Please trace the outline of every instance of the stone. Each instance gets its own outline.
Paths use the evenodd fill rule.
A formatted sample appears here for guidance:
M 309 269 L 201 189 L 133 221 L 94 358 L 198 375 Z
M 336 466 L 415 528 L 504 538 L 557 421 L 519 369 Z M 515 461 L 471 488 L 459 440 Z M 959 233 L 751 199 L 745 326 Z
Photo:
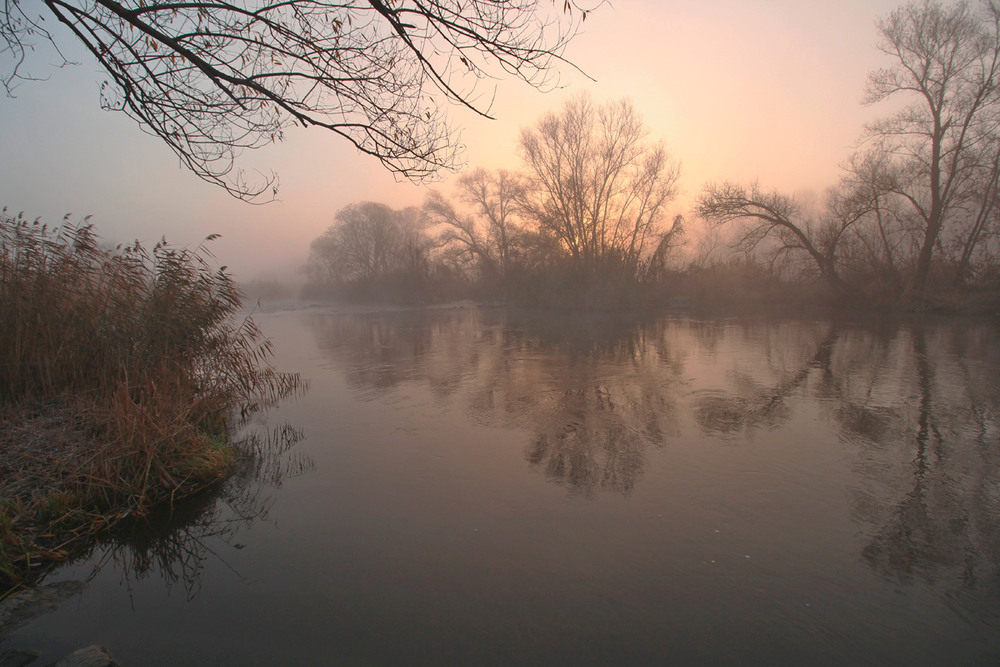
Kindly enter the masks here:
M 120 663 L 114 660 L 106 648 L 99 646 L 93 645 L 74 652 L 55 663 L 53 667 L 120 667 Z

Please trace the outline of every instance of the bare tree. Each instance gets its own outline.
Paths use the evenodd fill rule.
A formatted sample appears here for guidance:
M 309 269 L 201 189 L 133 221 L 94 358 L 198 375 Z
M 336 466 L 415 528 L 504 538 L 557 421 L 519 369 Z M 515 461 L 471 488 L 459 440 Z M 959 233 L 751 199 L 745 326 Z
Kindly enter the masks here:
M 794 198 L 774 191 L 764 191 L 755 183 L 749 186 L 732 183 L 708 185 L 698 200 L 697 210 L 709 223 L 718 226 L 738 221 L 745 224 L 735 246 L 750 253 L 766 240 L 774 244 L 770 250 L 772 263 L 788 254 L 804 254 L 812 261 L 822 277 L 839 292 L 846 292 L 849 288 L 838 273 L 837 252 L 845 233 L 867 213 L 867 204 L 863 199 L 831 195 L 827 208 L 827 214 L 817 220 L 806 214 Z
M 961 284 L 967 281 L 973 272 L 974 259 L 979 251 L 986 248 L 986 255 L 997 248 L 989 248 L 989 241 L 996 242 L 1000 224 L 1000 132 L 992 138 L 992 159 L 985 160 L 978 171 L 976 183 L 971 189 L 972 195 L 964 210 L 965 221 L 960 227 L 959 232 L 954 241 L 957 251 L 956 283 Z
M 547 114 L 534 127 L 522 129 L 520 145 L 522 157 L 529 171 L 530 189 L 525 205 L 528 215 L 542 228 L 558 238 L 575 260 L 590 268 L 607 259 L 614 259 L 634 268 L 659 230 L 665 206 L 675 196 L 680 167 L 671 159 L 662 143 L 651 143 L 646 140 L 648 131 L 630 101 L 625 99 L 596 106 L 589 97 L 581 96 L 567 102 L 560 112 Z
M 939 245 L 944 229 L 962 218 L 961 212 L 982 182 L 981 171 L 990 169 L 995 155 L 994 145 L 1000 120 L 997 87 L 1000 82 L 1000 5 L 994 0 L 983 0 L 977 12 L 965 1 L 946 8 L 931 0 L 924 0 L 897 9 L 879 22 L 880 50 L 895 60 L 890 68 L 878 70 L 869 76 L 866 99 L 869 104 L 898 97 L 910 103 L 891 116 L 868 126 L 868 139 L 892 158 L 890 189 L 906 200 L 920 229 L 919 249 L 910 289 L 919 295 L 925 291 L 935 248 Z
M 364 202 L 347 206 L 337 213 L 336 223 L 312 242 L 309 267 L 312 282 L 335 285 L 359 281 L 370 281 L 389 276 L 394 273 L 412 273 L 420 270 L 420 265 L 426 261 L 427 244 L 421 233 L 418 209 L 412 208 L 397 211 L 383 204 L 372 202 Z
M 892 191 L 893 179 L 890 157 L 876 147 L 874 150 L 860 151 L 851 156 L 846 166 L 844 175 L 838 187 L 845 196 L 864 201 L 868 210 L 859 223 L 851 227 L 848 243 L 854 247 L 853 260 L 856 270 L 864 267 L 879 284 L 893 296 L 898 296 L 904 287 L 903 264 L 911 259 L 916 253 L 913 247 L 914 235 L 903 215 L 905 208 L 901 197 Z
M 518 219 L 519 202 L 524 198 L 525 180 L 517 174 L 502 169 L 494 172 L 478 168 L 458 178 L 458 199 L 471 210 L 471 214 L 462 214 L 440 192 L 431 192 L 424 206 L 430 222 L 446 224 L 446 230 L 441 236 L 440 242 L 453 248 L 470 263 L 475 263 L 482 275 L 494 275 L 502 280 L 507 278 L 516 254 L 517 241 L 521 231 Z
M 686 245 L 684 219 L 682 215 L 676 215 L 669 229 L 659 234 L 656 246 L 644 265 L 643 277 L 647 283 L 655 283 L 661 280 L 667 275 L 669 262 L 676 249 Z
M 261 183 L 248 183 L 233 164 L 241 149 L 256 148 L 280 139 L 289 125 L 318 126 L 338 134 L 362 152 L 377 157 L 390 171 L 418 180 L 457 166 L 456 137 L 447 120 L 442 98 L 488 116 L 490 95 L 480 100 L 475 83 L 487 77 L 512 76 L 539 88 L 554 84 L 565 45 L 587 13 L 569 0 L 550 11 L 538 0 L 254 0 L 232 3 L 225 0 L 39 0 L 3 0 L 0 11 L 0 54 L 13 63 L 1 79 L 9 93 L 19 80 L 30 79 L 25 57 L 42 41 L 58 46 L 45 18 L 56 18 L 74 34 L 110 76 L 102 87 L 102 106 L 126 112 L 146 130 L 162 139 L 191 171 L 242 199 L 252 200 L 275 192 L 273 174 Z

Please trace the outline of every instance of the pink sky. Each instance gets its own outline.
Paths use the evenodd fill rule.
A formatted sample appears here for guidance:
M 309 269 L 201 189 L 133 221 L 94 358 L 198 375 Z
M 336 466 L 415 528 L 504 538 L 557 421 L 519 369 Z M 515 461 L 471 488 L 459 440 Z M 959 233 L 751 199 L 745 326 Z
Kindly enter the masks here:
M 703 184 L 718 179 L 752 180 L 793 193 L 820 193 L 837 181 L 840 166 L 858 140 L 866 121 L 885 111 L 860 105 L 867 72 L 888 63 L 875 49 L 875 19 L 898 6 L 898 2 L 847 0 L 835 3 L 782 0 L 756 2 L 620 0 L 591 14 L 566 55 L 597 81 L 566 71 L 563 89 L 545 95 L 515 83 L 500 83 L 493 122 L 455 110 L 470 166 L 517 168 L 516 145 L 519 129 L 584 89 L 596 100 L 630 96 L 655 137 L 661 137 L 683 165 L 682 190 L 671 213 L 686 213 Z M 23 83 L 14 99 L 0 98 L 0 205 L 55 223 L 66 213 L 92 216 L 101 235 L 113 243 L 138 238 L 151 243 L 163 236 L 177 244 L 195 244 L 211 232 L 224 235 L 211 246 L 220 260 L 241 277 L 287 276 L 305 261 L 310 241 L 324 231 L 340 208 L 354 201 L 377 200 L 393 206 L 420 205 L 428 187 L 396 182 L 375 160 L 358 154 L 348 144 L 319 129 L 291 129 L 282 145 L 244 154 L 241 166 L 279 172 L 281 201 L 258 207 L 239 202 L 180 168 L 171 152 L 122 114 L 102 112 L 98 106 L 99 71 L 80 51 L 70 51 L 83 64 L 52 72 L 49 81 Z M 447 191 L 453 177 L 433 186 Z

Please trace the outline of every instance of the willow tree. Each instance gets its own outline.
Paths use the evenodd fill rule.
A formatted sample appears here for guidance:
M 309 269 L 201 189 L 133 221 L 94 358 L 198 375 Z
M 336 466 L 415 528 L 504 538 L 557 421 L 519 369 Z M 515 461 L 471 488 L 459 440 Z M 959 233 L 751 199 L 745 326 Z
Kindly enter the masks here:
M 488 117 L 490 96 L 477 91 L 477 83 L 488 77 L 512 77 L 541 88 L 555 83 L 565 47 L 587 13 L 568 0 L 556 7 L 539 0 L 217 0 L 4 0 L 0 7 L 0 53 L 10 64 L 1 77 L 9 93 L 20 80 L 33 78 L 26 57 L 41 43 L 50 42 L 58 51 L 62 34 L 48 28 L 56 18 L 83 44 L 109 76 L 102 86 L 102 106 L 126 112 L 146 130 L 163 140 L 192 172 L 243 199 L 253 200 L 274 192 L 274 175 L 255 183 L 246 182 L 234 162 L 241 151 L 279 140 L 290 125 L 317 126 L 337 134 L 396 173 L 417 181 L 458 165 L 456 133 L 447 120 L 448 101 Z

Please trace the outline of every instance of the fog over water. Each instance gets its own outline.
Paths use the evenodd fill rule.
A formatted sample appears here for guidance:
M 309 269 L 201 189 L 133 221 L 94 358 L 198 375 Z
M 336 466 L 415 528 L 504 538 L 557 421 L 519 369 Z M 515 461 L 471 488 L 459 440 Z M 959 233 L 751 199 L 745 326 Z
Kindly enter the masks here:
M 877 21 L 899 6 L 899 0 L 767 3 L 622 0 L 587 13 L 549 90 L 488 78 L 466 96 L 496 120 L 438 98 L 461 133 L 462 168 L 423 184 L 409 183 L 333 134 L 300 120 L 281 141 L 239 155 L 237 168 L 278 181 L 275 202 L 248 205 L 182 167 L 170 149 L 123 114 L 100 110 L 98 87 L 105 76 L 61 24 L 51 28 L 71 65 L 43 47 L 28 54 L 24 80 L 0 101 L 0 241 L 13 304 L 32 306 L 6 322 L 44 321 L 38 314 L 98 312 L 75 341 L 62 319 L 49 329 L 42 358 L 7 363 L 28 378 L 10 411 L 34 415 L 90 393 L 86 383 L 39 400 L 34 382 L 66 348 L 73 380 L 116 318 L 141 324 L 119 336 L 124 352 L 99 357 L 121 380 L 108 391 L 165 431 L 141 402 L 158 388 L 183 387 L 208 416 L 190 421 L 191 467 L 212 455 L 217 466 L 196 479 L 218 480 L 239 450 L 234 473 L 212 487 L 79 547 L 22 599 L 43 603 L 16 623 L 0 618 L 0 651 L 30 649 L 46 665 L 85 645 L 104 644 L 123 665 L 243 664 L 1000 664 L 1000 197 L 999 69 L 977 78 L 1000 51 L 1000 24 L 958 12 L 945 21 L 928 2 L 899 19 L 896 44 L 935 44 L 933 69 L 957 33 L 966 68 L 948 80 L 941 115 L 928 94 L 897 117 L 918 70 L 879 53 Z M 292 395 L 265 412 L 203 397 L 221 377 L 240 390 L 269 377 Z M 400 61 L 369 44 L 380 28 L 348 34 L 360 48 L 342 47 L 339 18 L 329 61 L 370 57 L 390 81 Z M 17 224 L 18 211 L 49 224 L 93 222 L 101 244 L 78 243 Z M 145 369 L 192 367 L 189 381 L 139 383 L 120 359 L 129 354 Z M 147 35 L 135 38 L 137 68 L 154 61 L 173 73 L 174 58 Z M 149 362 L 158 345 L 141 346 L 134 332 L 170 332 L 178 361 Z M 201 35 L 203 15 L 188 6 L 158 12 L 146 12 Z M 45 497 L 27 467 L 17 487 L 61 520 L 72 513 Z M 371 1 L 336 15 L 388 21 L 399 3 Z M 396 111 L 415 99 L 428 120 L 436 100 L 382 92 L 372 98 Z M 152 479 L 148 439 L 128 448 L 144 485 Z M 254 100 L 257 123 L 269 100 L 251 85 L 218 108 Z M 52 289 L 53 308 L 16 280 L 36 258 L 32 284 Z M 127 302 L 116 298 L 114 267 L 135 268 Z M 52 266 L 82 269 L 78 282 L 52 280 Z M 270 349 L 274 368 L 303 378 L 258 372 Z M 957 28 L 910 39 L 913 31 L 940 24 Z M 243 375 L 215 368 L 231 354 Z M 181 78 L 203 71 L 184 55 Z M 958 156 L 941 171 L 928 154 Z M 181 478 L 168 456 L 160 479 Z M 893 39 L 889 22 L 880 23 L 884 50 Z M 191 362 L 192 339 L 210 352 Z M 243 305 L 227 272 L 247 289 Z
M 599 102 L 624 96 L 633 99 L 654 137 L 661 138 L 683 165 L 683 194 L 671 213 L 687 213 L 703 183 L 723 178 L 756 180 L 785 191 L 821 193 L 834 183 L 865 122 L 879 113 L 860 104 L 867 72 L 886 63 L 875 51 L 874 20 L 899 4 L 888 0 L 820 5 L 789 0 L 762 5 L 733 2 L 701 3 L 620 2 L 591 13 L 566 55 L 596 82 L 565 66 L 562 71 L 564 87 L 545 95 L 513 82 L 499 82 L 491 110 L 494 122 L 454 108 L 451 115 L 461 129 L 469 167 L 517 167 L 516 147 L 519 131 L 579 92 L 588 92 Z M 43 47 L 31 55 L 32 73 L 49 80 L 22 82 L 12 98 L 0 97 L 0 154 L 0 204 L 53 224 L 70 212 L 77 221 L 88 214 L 111 244 L 138 238 L 151 244 L 163 236 L 180 245 L 195 244 L 212 232 L 224 235 L 212 246 L 221 263 L 229 266 L 241 278 L 294 276 L 306 259 L 309 242 L 330 225 L 336 212 L 351 202 L 374 200 L 396 207 L 422 204 L 428 188 L 395 181 L 375 160 L 359 155 L 348 144 L 316 128 L 288 130 L 285 142 L 244 154 L 240 163 L 248 174 L 277 172 L 280 178 L 279 201 L 265 206 L 246 206 L 182 169 L 169 149 L 122 114 L 99 110 L 99 84 L 104 78 L 92 60 L 59 25 L 54 28 L 69 59 L 80 64 L 55 71 L 56 55 Z M 492 100 L 492 88 L 483 86 L 479 101 Z M 450 191 L 454 177 L 435 186 Z

